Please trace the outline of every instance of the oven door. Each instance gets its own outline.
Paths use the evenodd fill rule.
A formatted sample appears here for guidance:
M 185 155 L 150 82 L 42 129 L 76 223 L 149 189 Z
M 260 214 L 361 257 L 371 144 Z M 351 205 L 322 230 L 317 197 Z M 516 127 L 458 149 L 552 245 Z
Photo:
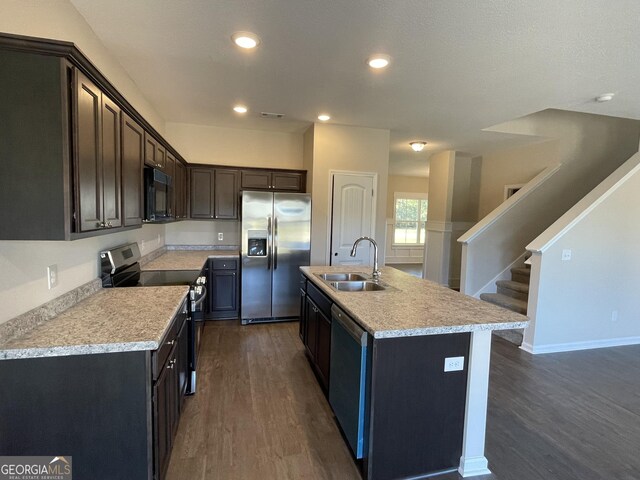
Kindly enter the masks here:
M 194 394 L 196 390 L 196 373 L 199 353 L 204 324 L 204 313 L 207 296 L 207 290 L 205 285 L 200 285 L 191 288 L 190 295 L 189 347 L 190 378 L 187 390 L 187 394 Z

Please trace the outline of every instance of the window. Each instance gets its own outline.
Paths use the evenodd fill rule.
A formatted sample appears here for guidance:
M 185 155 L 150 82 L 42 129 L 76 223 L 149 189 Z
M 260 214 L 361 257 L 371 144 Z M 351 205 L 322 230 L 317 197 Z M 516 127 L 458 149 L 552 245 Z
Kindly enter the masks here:
M 414 193 L 402 193 L 396 192 L 394 195 L 394 239 L 392 243 L 402 245 L 415 245 L 424 244 L 425 240 L 425 226 L 427 218 L 428 201 L 426 194 Z

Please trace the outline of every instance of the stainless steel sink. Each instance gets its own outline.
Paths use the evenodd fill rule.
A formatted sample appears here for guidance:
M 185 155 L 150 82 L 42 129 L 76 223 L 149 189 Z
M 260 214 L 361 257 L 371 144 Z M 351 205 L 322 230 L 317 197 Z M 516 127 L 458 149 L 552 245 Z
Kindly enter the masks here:
M 331 287 L 339 291 L 357 292 L 360 291 L 376 291 L 385 290 L 388 288 L 372 281 L 332 281 L 328 282 Z
M 325 273 L 323 274 L 318 274 L 318 277 L 328 282 L 349 281 L 365 281 L 368 279 L 365 275 L 357 273 Z

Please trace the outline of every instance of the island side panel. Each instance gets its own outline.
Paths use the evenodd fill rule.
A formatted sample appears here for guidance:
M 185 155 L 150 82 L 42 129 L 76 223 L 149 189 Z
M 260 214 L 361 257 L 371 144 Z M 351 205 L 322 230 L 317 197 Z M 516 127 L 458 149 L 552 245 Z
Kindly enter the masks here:
M 73 477 L 95 480 L 121 478 L 150 479 L 152 475 L 151 440 L 149 425 L 151 403 L 148 386 L 151 377 L 149 352 L 132 352 L 7 360 L 0 361 L 0 451 L 2 455 L 18 456 L 27 455 L 60 455 L 73 457 Z
M 376 480 L 396 479 L 423 475 L 432 472 L 458 468 L 462 448 L 470 338 L 470 333 L 374 339 L 372 356 L 370 421 L 368 458 L 364 459 L 365 478 Z M 446 357 L 464 357 L 464 367 L 463 371 L 443 372 Z

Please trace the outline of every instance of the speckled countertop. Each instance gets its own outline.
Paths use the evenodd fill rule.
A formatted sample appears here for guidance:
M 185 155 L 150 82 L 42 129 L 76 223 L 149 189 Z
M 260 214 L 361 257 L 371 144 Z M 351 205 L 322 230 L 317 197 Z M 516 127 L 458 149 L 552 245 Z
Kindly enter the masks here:
M 357 272 L 371 274 L 371 267 L 340 267 L 312 266 L 301 267 L 301 271 L 317 286 L 366 330 L 376 338 L 384 338 L 466 332 L 481 330 L 497 330 L 523 328 L 528 325 L 528 318 L 524 316 L 457 292 L 432 282 L 420 279 L 390 267 L 382 267 L 381 282 L 392 286 L 396 290 L 365 292 L 338 292 L 322 281 L 316 274 L 331 272 Z
M 229 258 L 239 258 L 239 251 L 235 250 L 172 250 L 165 253 L 159 257 L 142 266 L 142 270 L 201 270 L 208 258 L 212 257 Z
M 166 286 L 162 287 L 123 288 L 104 289 L 71 307 L 53 319 L 38 326 L 24 335 L 0 346 L 0 360 L 13 359 L 148 350 L 156 350 L 188 291 L 188 286 Z

